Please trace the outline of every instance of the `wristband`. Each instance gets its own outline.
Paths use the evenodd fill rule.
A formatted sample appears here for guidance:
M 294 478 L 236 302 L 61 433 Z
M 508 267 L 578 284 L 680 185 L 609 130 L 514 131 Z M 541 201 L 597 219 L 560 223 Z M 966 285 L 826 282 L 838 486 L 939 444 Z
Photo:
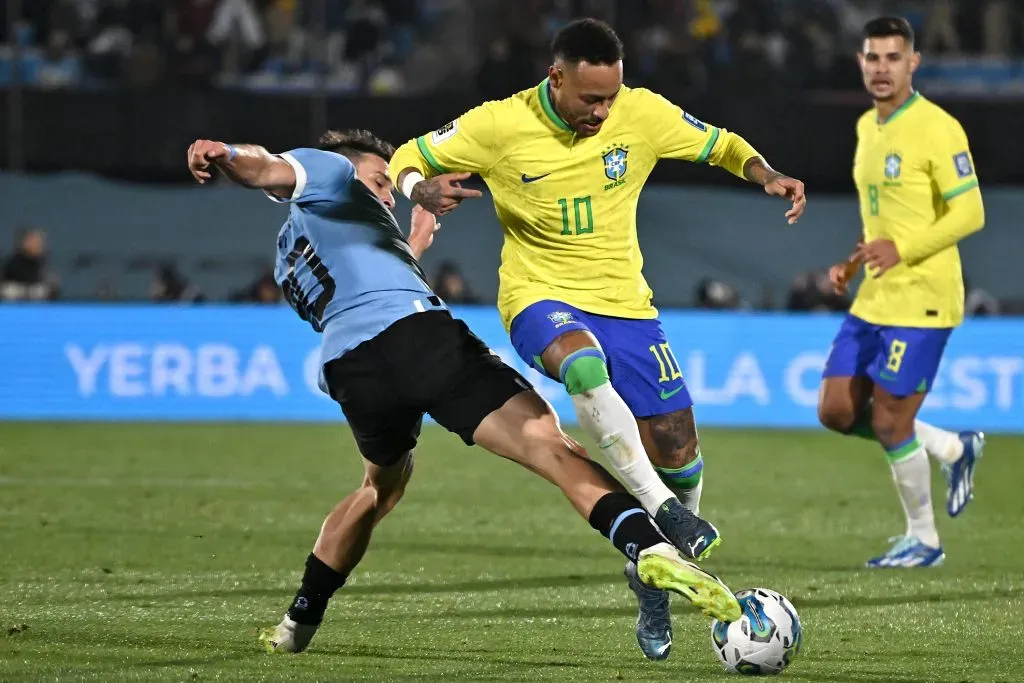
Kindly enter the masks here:
M 414 186 L 419 182 L 425 180 L 423 175 L 416 171 L 411 171 L 406 174 L 400 189 L 402 194 L 411 200 L 411 194 Z
M 228 161 L 231 162 L 234 160 L 237 154 L 237 150 L 233 146 L 229 144 L 225 144 L 225 145 L 229 152 L 229 156 Z

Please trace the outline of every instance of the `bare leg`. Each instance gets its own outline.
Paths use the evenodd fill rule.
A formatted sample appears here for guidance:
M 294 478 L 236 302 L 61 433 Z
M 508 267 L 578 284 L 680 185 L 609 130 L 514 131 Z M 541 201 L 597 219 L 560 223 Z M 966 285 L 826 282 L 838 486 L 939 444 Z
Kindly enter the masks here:
M 395 465 L 385 468 L 364 460 L 365 475 L 361 486 L 339 503 L 325 519 L 314 547 L 314 555 L 330 567 L 343 575 L 349 575 L 362 558 L 369 544 L 373 528 L 400 500 L 413 469 L 413 455 L 411 451 L 401 457 Z
M 365 554 L 374 528 L 401 498 L 412 471 L 413 456 L 410 450 L 400 456 L 393 466 L 382 467 L 364 459 L 365 474 L 361 486 L 335 506 L 323 523 L 312 553 L 307 558 L 302 583 L 285 617 L 280 624 L 263 632 L 260 639 L 268 651 L 301 652 L 307 647 L 318 628 L 331 597 L 344 583 L 348 576 Z
M 473 435 L 474 441 L 483 448 L 524 466 L 560 488 L 581 516 L 588 518 L 598 499 L 611 492 L 623 490 L 616 480 L 601 467 L 589 459 L 581 446 L 561 432 L 556 417 L 546 402 L 536 392 L 526 391 L 515 396 L 483 420 Z

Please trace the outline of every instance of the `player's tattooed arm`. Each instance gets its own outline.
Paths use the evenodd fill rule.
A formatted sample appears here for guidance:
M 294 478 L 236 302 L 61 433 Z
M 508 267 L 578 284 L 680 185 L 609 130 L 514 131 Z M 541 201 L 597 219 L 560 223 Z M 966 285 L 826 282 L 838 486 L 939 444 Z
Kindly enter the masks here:
M 188 163 L 189 169 L 195 179 L 202 184 L 212 176 L 211 166 L 215 166 L 232 181 L 249 188 L 267 190 L 283 198 L 289 197 L 294 190 L 296 179 L 295 171 L 289 163 L 282 158 L 271 154 L 262 146 L 245 144 L 233 145 L 217 141 L 205 140 L 196 140 L 188 149 Z
M 803 214 L 806 204 L 805 188 L 803 182 L 785 175 L 771 168 L 761 156 L 754 156 L 746 161 L 743 168 L 744 177 L 749 181 L 763 186 L 767 194 L 784 198 L 792 201 L 792 207 L 785 215 L 790 225 L 796 223 Z
M 409 195 L 410 200 L 437 216 L 441 216 L 455 209 L 465 198 L 477 198 L 483 196 L 480 191 L 461 187 L 461 182 L 469 178 L 471 174 L 467 173 L 445 173 L 429 179 L 421 180 L 414 185 Z M 398 186 L 402 188 L 405 179 L 410 170 L 405 170 L 400 174 Z
M 777 179 L 785 177 L 783 174 L 771 168 L 763 158 L 759 156 L 754 156 L 745 162 L 743 169 L 744 178 L 751 182 L 764 186 Z

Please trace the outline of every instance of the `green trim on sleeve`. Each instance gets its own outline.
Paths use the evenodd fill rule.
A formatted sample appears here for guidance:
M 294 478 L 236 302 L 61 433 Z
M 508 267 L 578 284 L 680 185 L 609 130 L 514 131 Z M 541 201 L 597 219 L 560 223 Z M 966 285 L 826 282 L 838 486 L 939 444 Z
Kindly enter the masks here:
M 706 162 L 719 138 L 720 134 L 720 129 L 716 127 L 712 127 L 712 134 L 695 163 L 704 163 Z
M 426 142 L 426 136 L 422 136 L 416 139 L 416 142 L 418 149 L 423 157 L 432 168 L 439 173 L 445 173 L 446 169 L 438 162 L 429 149 Z
M 947 192 L 942 195 L 944 200 L 948 201 L 969 191 L 979 186 L 979 183 L 977 179 L 973 179 Z

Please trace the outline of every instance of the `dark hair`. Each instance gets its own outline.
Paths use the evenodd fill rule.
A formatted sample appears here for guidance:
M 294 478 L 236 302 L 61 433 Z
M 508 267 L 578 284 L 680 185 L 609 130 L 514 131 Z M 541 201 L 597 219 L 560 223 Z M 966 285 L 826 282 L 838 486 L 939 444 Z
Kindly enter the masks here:
M 903 37 L 909 46 L 913 47 L 915 40 L 914 30 L 908 20 L 902 17 L 879 17 L 868 22 L 864 27 L 862 34 L 863 39 L 897 36 Z
M 394 146 L 382 140 L 366 129 L 351 129 L 343 131 L 329 130 L 320 137 L 317 144 L 319 149 L 334 152 L 352 159 L 363 154 L 371 154 L 378 155 L 386 161 L 390 159 L 394 152 Z
M 585 18 L 571 22 L 560 30 L 553 39 L 551 47 L 554 58 L 563 60 L 572 64 L 577 64 L 582 61 L 598 65 L 611 65 L 623 59 L 623 45 L 613 28 L 603 21 L 591 18 Z

